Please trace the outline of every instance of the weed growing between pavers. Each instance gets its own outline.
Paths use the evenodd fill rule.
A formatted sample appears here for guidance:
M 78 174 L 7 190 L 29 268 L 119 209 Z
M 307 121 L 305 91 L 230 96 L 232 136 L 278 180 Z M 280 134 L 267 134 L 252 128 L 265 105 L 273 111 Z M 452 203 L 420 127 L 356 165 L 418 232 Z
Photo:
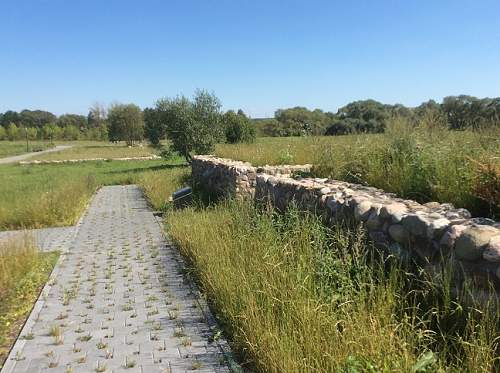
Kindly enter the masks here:
M 192 268 L 232 340 L 232 345 L 253 368 L 261 372 L 332 371 L 409 371 L 413 370 L 492 371 L 499 368 L 496 358 L 498 352 L 499 316 L 478 305 L 470 307 L 455 302 L 448 286 L 437 287 L 406 272 L 393 261 L 382 258 L 369 246 L 363 230 L 346 226 L 336 227 L 332 230 L 324 227 L 317 217 L 292 211 L 283 216 L 270 211 L 260 211 L 245 202 L 232 202 L 205 209 L 188 209 L 169 213 L 166 219 L 168 231 L 182 252 L 191 262 Z
M 188 371 L 199 360 L 212 369 L 220 365 L 220 352 L 202 332 L 207 326 L 205 321 L 200 321 L 201 311 L 189 307 L 197 301 L 196 295 L 182 279 L 178 252 L 168 248 L 155 217 L 149 208 L 140 188 L 133 186 L 115 186 L 101 189 L 96 195 L 78 230 L 72 247 L 58 267 L 58 285 L 52 287 L 45 300 L 42 318 L 33 320 L 34 342 L 23 340 L 23 344 L 16 347 L 21 350 L 19 360 L 14 363 L 14 371 L 24 371 L 26 366 L 33 365 L 37 368 L 71 368 L 89 371 L 130 369 L 148 371 L 152 369 L 161 371 L 171 364 Z M 168 289 L 169 296 L 174 300 L 176 305 L 169 306 L 163 299 L 163 289 Z M 165 316 L 174 308 L 180 311 L 176 320 L 168 320 Z M 174 328 L 181 328 L 183 336 L 173 337 Z M 128 281 L 122 280 L 125 273 Z

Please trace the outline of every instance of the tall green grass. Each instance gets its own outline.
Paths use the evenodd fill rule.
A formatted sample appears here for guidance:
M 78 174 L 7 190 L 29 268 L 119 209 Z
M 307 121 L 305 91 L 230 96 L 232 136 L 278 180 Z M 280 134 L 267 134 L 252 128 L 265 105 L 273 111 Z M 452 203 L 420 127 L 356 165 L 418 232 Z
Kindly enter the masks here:
M 26 153 L 26 141 L 0 141 L 0 158 L 8 157 L 9 156 L 13 156 L 21 154 Z M 43 150 L 53 147 L 50 143 L 42 141 L 29 141 L 28 152 Z
M 47 280 L 58 257 L 58 253 L 39 253 L 28 236 L 20 240 L 0 241 L 0 358 L 0 368 L 8 353 L 11 343 L 15 340 L 41 289 Z
M 360 135 L 329 137 L 285 138 L 270 138 L 260 139 L 256 144 L 219 145 L 216 150 L 216 154 L 222 157 L 248 161 L 256 165 L 291 163 L 299 164 L 308 163 L 313 164 L 313 176 L 325 177 L 374 186 L 407 198 L 415 199 L 421 202 L 435 201 L 452 203 L 458 207 L 468 208 L 474 215 L 488 216 L 496 218 L 500 217 L 500 127 L 481 131 L 449 131 L 433 121 L 423 121 L 417 126 L 402 118 L 393 118 L 385 134 L 377 135 Z
M 317 217 L 292 211 L 283 216 L 270 211 L 260 211 L 248 203 L 236 201 L 206 209 L 190 209 L 170 212 L 166 221 L 168 232 L 186 257 L 226 331 L 245 365 L 260 372 L 335 372 L 424 371 L 491 372 L 498 368 L 499 321 L 497 313 L 478 311 L 455 302 L 448 286 L 436 286 L 409 273 L 394 262 L 377 255 L 368 242 L 362 229 L 342 225 L 331 230 L 323 226 Z
M 162 161 L 131 161 L 89 162 L 78 164 L 38 165 L 23 166 L 15 165 L 6 165 L 0 166 L 0 230 L 24 228 L 37 228 L 51 226 L 60 226 L 74 224 L 83 211 L 90 198 L 97 188 L 104 185 L 123 184 L 138 184 L 144 187 L 155 208 L 161 209 L 170 195 L 181 183 L 180 177 L 188 168 L 179 160 L 169 163 Z

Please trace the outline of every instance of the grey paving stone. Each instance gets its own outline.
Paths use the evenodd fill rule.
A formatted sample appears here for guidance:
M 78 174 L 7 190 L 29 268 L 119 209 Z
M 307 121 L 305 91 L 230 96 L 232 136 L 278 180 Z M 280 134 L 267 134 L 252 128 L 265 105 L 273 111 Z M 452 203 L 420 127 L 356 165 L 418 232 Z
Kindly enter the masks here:
M 183 262 L 176 250 L 165 241 L 162 230 L 138 186 L 110 186 L 99 190 L 77 228 L 61 228 L 36 232 L 39 245 L 44 248 L 62 247 L 64 253 L 55 269 L 51 287 L 44 289 L 42 308 L 31 314 L 23 333 L 33 332 L 33 340 L 18 340 L 1 373 L 43 371 L 51 372 L 66 371 L 70 367 L 76 372 L 93 372 L 102 368 L 109 372 L 174 372 L 195 369 L 202 371 L 229 371 L 223 362 L 225 353 L 210 341 L 210 326 L 205 322 L 206 306 L 198 298 L 198 292 L 191 283 L 182 277 Z M 14 353 L 26 359 L 16 361 Z

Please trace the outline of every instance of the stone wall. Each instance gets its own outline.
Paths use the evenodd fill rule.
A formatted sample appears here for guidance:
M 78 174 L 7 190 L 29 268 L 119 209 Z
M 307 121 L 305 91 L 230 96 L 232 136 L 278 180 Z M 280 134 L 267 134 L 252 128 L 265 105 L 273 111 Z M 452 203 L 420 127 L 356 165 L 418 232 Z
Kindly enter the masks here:
M 254 168 L 252 164 L 207 156 L 201 156 L 193 161 L 193 178 L 212 191 L 224 196 L 249 196 L 265 203 L 270 203 L 280 210 L 286 209 L 292 202 L 301 209 L 308 210 L 322 216 L 326 224 L 333 225 L 336 221 L 347 219 L 362 223 L 376 246 L 383 248 L 404 260 L 411 260 L 419 263 L 431 273 L 442 270 L 443 264 L 450 263 L 454 271 L 456 281 L 461 282 L 465 275 L 473 280 L 478 287 L 485 289 L 491 282 L 500 290 L 500 223 L 487 218 L 472 218 L 467 210 L 454 207 L 450 204 L 433 202 L 421 204 L 411 200 L 402 199 L 378 189 L 334 180 L 311 178 L 292 177 L 295 171 L 310 171 L 310 166 L 289 166 Z
M 228 159 L 219 158 L 212 156 L 195 156 L 192 161 L 192 175 L 193 181 L 197 184 L 202 185 L 205 190 L 220 197 L 228 197 L 232 196 L 237 198 L 252 197 L 255 195 L 256 182 L 257 174 L 264 173 L 271 175 L 291 176 L 295 172 L 310 172 L 311 165 L 289 165 L 255 167 L 247 162 L 235 161 Z

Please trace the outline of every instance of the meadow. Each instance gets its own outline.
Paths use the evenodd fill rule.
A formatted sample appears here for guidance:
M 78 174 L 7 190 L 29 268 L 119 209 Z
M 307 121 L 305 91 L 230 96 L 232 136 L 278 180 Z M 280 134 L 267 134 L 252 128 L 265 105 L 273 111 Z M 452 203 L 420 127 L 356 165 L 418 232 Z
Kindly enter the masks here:
M 225 202 L 208 206 L 199 203 L 185 210 L 170 210 L 166 201 L 173 191 L 189 182 L 190 169 L 182 158 L 168 160 L 132 161 L 94 161 L 75 164 L 31 165 L 0 165 L 0 230 L 67 225 L 75 224 L 97 187 L 114 184 L 140 184 L 154 209 L 166 211 L 165 222 L 168 233 L 189 263 L 189 271 L 200 284 L 240 360 L 247 367 L 261 372 L 317 371 L 373 372 L 382 371 L 494 371 L 499 369 L 499 304 L 462 304 L 453 297 L 449 280 L 445 275 L 437 282 L 418 277 L 374 250 L 361 227 L 348 224 L 326 229 L 316 217 L 293 210 L 283 215 L 239 201 Z M 216 153 L 220 156 L 249 161 L 256 165 L 268 164 L 313 163 L 313 176 L 334 178 L 375 186 L 421 201 L 438 200 L 469 208 L 475 214 L 498 217 L 498 189 L 500 185 L 500 137 L 497 132 L 456 132 L 436 130 L 423 132 L 403 126 L 381 135 L 356 135 L 333 137 L 260 138 L 253 144 L 217 144 Z M 0 295 L 5 299 L 0 340 L 5 348 L 15 334 L 10 327 L 25 316 L 57 257 L 39 253 L 26 243 L 10 243 L 2 249 Z M 155 151 L 150 148 L 134 148 L 95 142 L 78 142 L 74 148 L 49 155 L 59 159 L 129 156 Z M 22 287 L 13 294 L 8 292 L 16 283 Z
M 475 216 L 499 218 L 500 214 L 500 127 L 479 131 L 452 131 L 436 128 L 413 128 L 403 121 L 392 123 L 385 134 L 377 134 L 318 137 L 260 138 L 253 144 L 221 144 L 217 146 L 215 154 L 221 157 L 247 161 L 255 165 L 276 164 L 313 164 L 312 176 L 329 178 L 373 186 L 395 193 L 399 196 L 425 202 L 434 201 L 451 203 L 458 207 L 468 208 Z
M 0 141 L 0 158 L 11 156 L 19 155 L 21 154 L 26 153 L 26 141 Z M 28 148 L 30 151 L 45 150 L 53 146 L 49 142 L 41 141 L 30 141 Z
M 183 177 L 189 172 L 183 161 L 179 158 L 169 162 L 161 161 L 98 161 L 73 164 L 29 165 L 0 165 L 1 180 L 0 187 L 0 230 L 71 225 L 77 221 L 95 190 L 102 185 L 123 184 L 138 184 L 144 187 L 154 208 L 161 209 L 172 192 L 179 187 Z
M 131 157 L 145 157 L 157 154 L 156 150 L 150 146 L 146 145 L 142 146 L 127 147 L 123 142 L 117 143 L 90 141 L 79 141 L 64 143 L 73 146 L 72 148 L 52 153 L 36 155 L 29 160 L 63 160 L 82 159 L 103 158 L 107 159 Z
M 437 281 L 417 277 L 390 258 L 383 258 L 371 247 L 362 228 L 348 225 L 326 228 L 317 217 L 292 210 L 281 216 L 270 210 L 260 210 L 249 203 L 232 201 L 207 208 L 201 207 L 169 212 L 166 219 L 167 231 L 190 264 L 190 273 L 199 281 L 235 351 L 246 368 L 259 372 L 491 372 L 500 368 L 498 356 L 500 325 L 498 305 L 461 304 L 452 296 L 449 278 L 445 274 Z

